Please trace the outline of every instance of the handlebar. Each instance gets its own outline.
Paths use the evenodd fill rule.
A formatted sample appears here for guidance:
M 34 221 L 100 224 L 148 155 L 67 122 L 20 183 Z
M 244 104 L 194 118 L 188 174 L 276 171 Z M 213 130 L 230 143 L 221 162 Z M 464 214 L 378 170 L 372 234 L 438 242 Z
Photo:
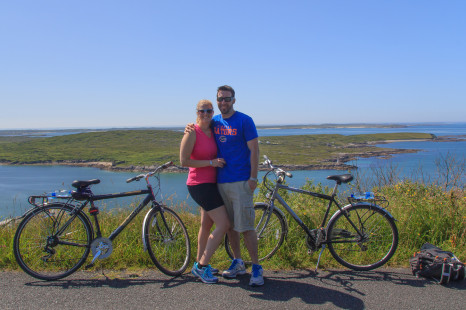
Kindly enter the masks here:
M 128 183 L 135 181 L 138 181 L 143 178 L 147 178 L 169 167 L 174 165 L 172 161 L 170 161 L 158 167 L 153 171 L 145 174 L 140 174 L 136 176 L 126 180 L 127 184 Z
M 271 160 L 265 155 L 264 154 L 264 158 L 265 160 L 263 164 L 268 166 L 269 170 L 269 172 L 264 175 L 263 179 L 265 180 L 270 172 L 273 172 L 277 178 L 277 182 L 279 183 L 283 183 L 286 177 L 292 178 L 293 176 L 291 173 L 284 170 L 283 169 L 274 167 Z

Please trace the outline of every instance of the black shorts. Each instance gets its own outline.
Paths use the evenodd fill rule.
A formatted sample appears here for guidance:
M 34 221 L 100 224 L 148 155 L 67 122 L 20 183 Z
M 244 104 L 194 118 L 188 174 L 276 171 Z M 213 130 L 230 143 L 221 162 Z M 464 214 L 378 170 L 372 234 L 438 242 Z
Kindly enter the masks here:
M 201 184 L 192 186 L 188 185 L 188 190 L 190 194 L 194 201 L 198 204 L 206 211 L 210 211 L 224 205 L 223 200 L 218 190 L 216 183 L 205 183 Z

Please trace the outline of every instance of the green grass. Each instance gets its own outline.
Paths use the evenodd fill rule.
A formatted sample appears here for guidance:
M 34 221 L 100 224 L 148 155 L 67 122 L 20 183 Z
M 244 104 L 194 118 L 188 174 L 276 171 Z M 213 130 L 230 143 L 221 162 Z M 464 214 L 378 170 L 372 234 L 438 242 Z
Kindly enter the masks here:
M 466 261 L 466 193 L 464 189 L 445 190 L 435 185 L 427 185 L 410 181 L 375 189 L 380 194 L 386 197 L 390 203 L 388 210 L 397 220 L 397 225 L 399 232 L 399 246 L 393 258 L 389 261 L 388 266 L 397 267 L 408 267 L 408 258 L 427 241 L 456 254 L 461 261 Z M 139 215 L 115 240 L 113 253 L 109 258 L 99 261 L 96 268 L 102 268 L 119 270 L 128 269 L 155 268 L 147 253 L 143 252 L 141 233 L 143 215 Z M 265 269 L 290 269 L 315 268 L 318 253 L 308 256 L 303 232 L 295 223 L 288 218 L 290 228 L 287 240 L 275 255 L 263 264 Z M 292 194 L 284 194 L 285 198 L 307 225 L 315 227 L 320 223 L 326 204 L 318 200 L 307 196 Z M 15 270 L 19 268 L 14 259 L 12 248 L 15 226 L 0 226 L 0 269 Z M 195 260 L 197 234 L 199 227 L 199 216 L 189 213 L 182 207 L 176 207 L 177 211 L 182 218 L 188 230 L 191 239 L 192 251 L 191 263 Z M 108 236 L 124 219 L 128 215 L 127 211 L 118 210 L 110 212 L 101 211 L 101 221 L 104 235 Z M 211 263 L 219 268 L 228 268 L 229 261 L 222 244 L 213 257 Z M 321 261 L 320 268 L 338 268 L 342 267 L 331 257 L 329 252 L 325 251 Z M 329 193 L 329 189 L 308 181 L 303 187 L 321 192 Z M 264 190 L 260 190 L 255 200 L 264 201 Z

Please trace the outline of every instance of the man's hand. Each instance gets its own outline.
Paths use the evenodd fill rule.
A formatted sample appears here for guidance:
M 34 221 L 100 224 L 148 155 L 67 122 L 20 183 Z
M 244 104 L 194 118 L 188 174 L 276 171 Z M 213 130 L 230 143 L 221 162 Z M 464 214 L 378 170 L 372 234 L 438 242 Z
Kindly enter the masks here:
M 186 134 L 194 131 L 195 129 L 195 124 L 193 123 L 188 123 L 185 128 L 184 133 Z
M 252 191 L 254 191 L 257 187 L 257 182 L 258 181 L 248 180 L 248 184 Z

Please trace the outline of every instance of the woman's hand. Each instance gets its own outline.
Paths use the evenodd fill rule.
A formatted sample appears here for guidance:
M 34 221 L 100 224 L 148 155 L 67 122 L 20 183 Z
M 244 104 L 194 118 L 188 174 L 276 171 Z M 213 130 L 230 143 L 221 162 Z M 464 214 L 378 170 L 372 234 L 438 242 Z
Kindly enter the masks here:
M 222 168 L 226 163 L 224 159 L 222 158 L 215 158 L 217 159 L 212 159 L 211 162 L 211 166 L 216 167 Z

